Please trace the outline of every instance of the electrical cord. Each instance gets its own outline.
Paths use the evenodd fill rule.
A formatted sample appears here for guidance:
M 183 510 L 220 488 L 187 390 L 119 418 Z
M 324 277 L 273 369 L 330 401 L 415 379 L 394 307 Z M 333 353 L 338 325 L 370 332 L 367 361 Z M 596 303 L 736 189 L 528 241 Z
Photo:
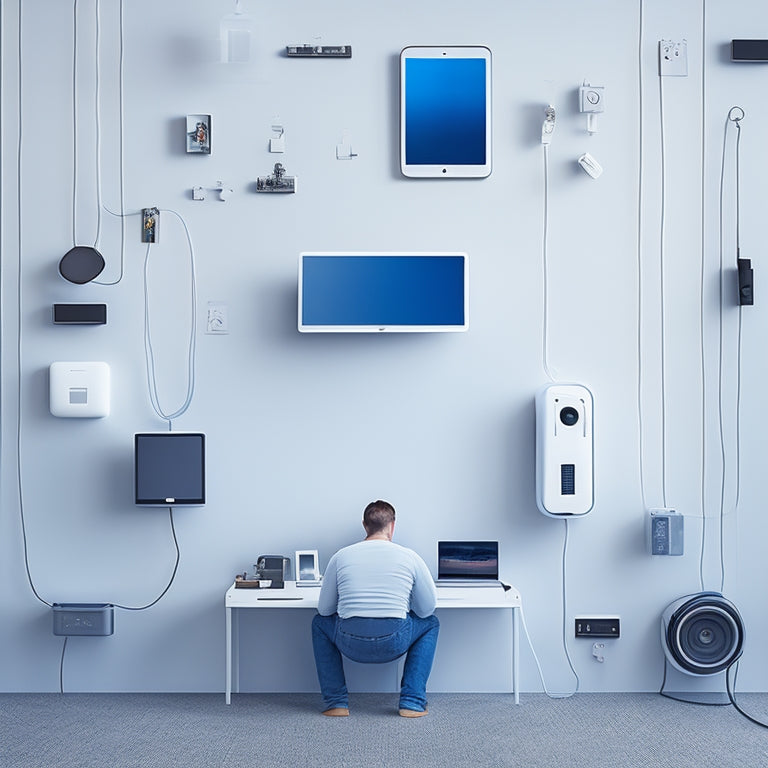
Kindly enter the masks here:
M 643 288 L 642 269 L 643 221 L 644 157 L 643 149 L 644 141 L 643 124 L 644 102 L 643 98 L 644 88 L 643 68 L 644 26 L 644 0 L 639 0 L 638 39 L 638 113 L 639 117 L 637 215 L 637 284 L 638 288 L 637 303 L 637 393 L 639 481 L 643 510 L 648 508 L 645 491 L 644 465 L 643 414 L 643 404 L 642 400 L 643 380 L 642 350 L 643 346 Z
M 574 668 L 568 648 L 566 636 L 567 617 L 566 596 L 566 557 L 568 541 L 568 520 L 565 519 L 565 532 L 562 555 L 562 609 L 563 643 L 567 660 L 571 671 L 576 681 L 575 689 L 571 692 L 556 694 L 551 693 L 547 688 L 541 664 L 533 644 L 527 625 L 522 605 L 520 607 L 520 614 L 525 635 L 536 664 L 543 691 L 548 697 L 553 699 L 570 698 L 578 692 L 580 687 L 580 679 Z
M 144 605 L 136 607 L 114 603 L 114 607 L 125 610 L 134 611 L 143 611 L 153 606 L 161 600 L 169 590 L 174 583 L 180 560 L 180 550 L 174 523 L 173 512 L 173 508 L 169 506 L 169 517 L 172 535 L 176 553 L 174 566 L 172 572 L 169 582 L 159 595 L 152 601 Z
M 734 106 L 728 111 L 724 126 L 719 191 L 719 325 L 718 386 L 718 419 L 721 465 L 719 511 L 720 592 L 723 591 L 725 580 L 724 521 L 726 511 L 726 491 L 728 468 L 728 455 L 725 438 L 724 380 L 725 368 L 725 310 L 726 302 L 724 274 L 725 270 L 724 246 L 725 192 L 726 166 L 729 130 L 732 123 L 736 129 L 735 154 L 735 215 L 736 247 L 737 255 L 740 250 L 740 157 L 741 123 L 745 116 L 744 110 L 738 106 Z M 742 321 L 742 308 L 739 304 L 737 338 L 737 365 L 736 422 L 735 491 L 734 512 L 738 505 L 740 497 L 740 441 L 741 385 Z
M 545 374 L 551 381 L 555 381 L 549 365 L 549 286 L 548 263 L 549 215 L 549 145 L 545 143 L 543 147 L 544 176 L 543 185 L 543 232 L 542 236 L 543 304 L 542 355 L 542 363 Z
M 69 637 L 65 636 L 63 641 L 60 659 L 59 672 L 59 685 L 60 693 L 63 694 L 64 692 L 63 677 L 64 665 L 64 661 Z
M 144 266 L 144 331 L 145 353 L 150 400 L 154 411 L 161 418 L 169 422 L 185 413 L 191 404 L 194 395 L 195 385 L 196 332 L 196 308 L 197 300 L 194 250 L 189 230 L 185 221 L 176 211 L 165 209 L 159 209 L 177 217 L 183 227 L 187 240 L 190 262 L 191 304 L 191 314 L 187 361 L 187 391 L 185 399 L 181 406 L 171 413 L 166 413 L 160 405 L 157 384 L 154 353 L 151 336 L 150 307 L 148 287 L 148 272 L 151 244 L 147 244 Z
M 118 56 L 119 62 L 118 91 L 119 113 L 119 167 L 120 189 L 120 220 L 121 230 L 120 265 L 118 277 L 111 281 L 105 281 L 94 279 L 92 283 L 105 286 L 111 286 L 120 283 L 124 275 L 126 240 L 125 215 L 124 130 L 124 0 L 119 0 L 118 12 L 119 16 L 119 51 Z M 107 210 L 100 195 L 99 200 L 100 209 Z M 96 117 L 98 123 L 100 119 L 98 109 Z
M 705 336 L 704 331 L 705 323 L 706 247 L 707 238 L 706 233 L 706 151 L 707 147 L 706 138 L 706 57 L 703 51 L 701 67 L 701 196 L 700 204 L 701 230 L 699 310 L 699 344 L 700 350 L 701 400 L 700 435 L 701 443 L 700 466 L 701 479 L 700 492 L 701 518 L 701 531 L 699 565 L 699 574 L 700 590 L 704 592 L 704 559 L 706 536 L 706 504 L 707 452 L 707 411 L 706 407 L 707 397 L 706 354 Z M 702 0 L 702 18 L 701 37 L 702 41 L 707 41 L 706 26 L 706 0 Z
M 735 699 L 735 687 L 738 674 L 739 657 L 727 668 L 725 677 L 726 681 L 726 689 L 729 700 L 731 704 L 736 710 L 740 714 L 753 723 L 764 728 L 768 728 L 768 723 L 759 720 L 742 709 Z M 735 667 L 733 686 L 731 686 L 730 679 L 730 670 Z
M 663 507 L 667 508 L 667 398 L 666 375 L 666 298 L 665 283 L 666 261 L 666 190 L 667 186 L 666 175 L 666 143 L 665 130 L 663 77 L 659 75 L 660 158 L 661 167 L 659 242 L 660 307 L 660 365 L 661 387 L 661 455 L 662 493 Z

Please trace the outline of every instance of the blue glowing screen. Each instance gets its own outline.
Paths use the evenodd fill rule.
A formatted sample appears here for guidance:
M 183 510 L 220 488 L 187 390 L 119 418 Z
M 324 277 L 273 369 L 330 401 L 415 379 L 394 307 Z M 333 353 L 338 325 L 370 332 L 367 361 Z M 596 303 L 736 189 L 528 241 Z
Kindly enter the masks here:
M 407 165 L 485 165 L 486 159 L 486 61 L 481 58 L 433 59 L 426 58 L 405 58 L 405 159 Z
M 373 327 L 396 326 L 465 326 L 465 256 L 460 254 L 428 255 L 327 255 L 303 254 L 302 260 L 301 294 L 299 298 L 301 311 L 300 326 Z

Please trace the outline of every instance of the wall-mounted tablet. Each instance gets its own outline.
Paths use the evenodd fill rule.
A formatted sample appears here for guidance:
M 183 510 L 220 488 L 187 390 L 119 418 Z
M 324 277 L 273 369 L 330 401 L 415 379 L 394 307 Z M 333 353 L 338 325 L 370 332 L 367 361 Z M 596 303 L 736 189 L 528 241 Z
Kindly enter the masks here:
M 468 261 L 466 253 L 395 253 L 344 252 L 340 253 L 301 253 L 299 274 L 298 329 L 302 332 L 394 332 L 463 331 L 468 328 Z
M 140 505 L 169 507 L 178 506 L 201 506 L 205 504 L 205 435 L 200 433 L 168 432 L 135 434 L 135 503 Z
M 413 47 L 405 47 L 400 53 L 400 153 L 402 174 L 409 177 L 469 178 L 489 176 L 491 170 L 491 51 L 483 46 Z

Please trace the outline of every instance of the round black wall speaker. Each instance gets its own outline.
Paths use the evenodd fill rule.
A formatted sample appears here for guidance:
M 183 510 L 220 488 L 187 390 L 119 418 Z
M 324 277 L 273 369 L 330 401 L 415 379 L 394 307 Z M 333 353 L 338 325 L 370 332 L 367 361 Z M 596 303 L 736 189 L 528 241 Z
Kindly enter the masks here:
M 94 247 L 84 246 L 75 246 L 66 253 L 59 262 L 59 272 L 67 281 L 78 284 L 84 284 L 90 282 L 101 273 L 105 266 L 105 261 L 102 255 Z
M 693 675 L 713 675 L 725 670 L 739 658 L 742 653 L 745 635 L 743 622 L 738 611 L 732 603 L 716 592 L 704 592 L 680 598 L 669 605 L 662 615 L 662 642 L 667 659 L 680 671 Z

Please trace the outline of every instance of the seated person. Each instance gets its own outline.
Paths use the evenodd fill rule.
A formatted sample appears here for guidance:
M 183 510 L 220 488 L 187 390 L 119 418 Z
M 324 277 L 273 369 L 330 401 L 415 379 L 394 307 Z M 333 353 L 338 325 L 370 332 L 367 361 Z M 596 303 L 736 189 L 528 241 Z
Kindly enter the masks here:
M 436 604 L 436 591 L 433 579 L 423 559 L 413 551 L 392 542 L 396 510 L 387 502 L 379 500 L 370 503 L 364 511 L 363 526 L 367 535 L 365 540 L 339 550 L 331 559 L 325 572 L 319 598 L 318 613 L 312 621 L 312 639 L 317 672 L 325 707 L 323 714 L 330 716 L 345 716 L 349 715 L 348 696 L 343 667 L 342 654 L 354 661 L 366 663 L 385 663 L 407 654 L 404 669 L 399 700 L 399 714 L 404 717 L 419 717 L 427 714 L 426 683 L 431 670 L 439 629 L 438 618 L 433 615 Z

